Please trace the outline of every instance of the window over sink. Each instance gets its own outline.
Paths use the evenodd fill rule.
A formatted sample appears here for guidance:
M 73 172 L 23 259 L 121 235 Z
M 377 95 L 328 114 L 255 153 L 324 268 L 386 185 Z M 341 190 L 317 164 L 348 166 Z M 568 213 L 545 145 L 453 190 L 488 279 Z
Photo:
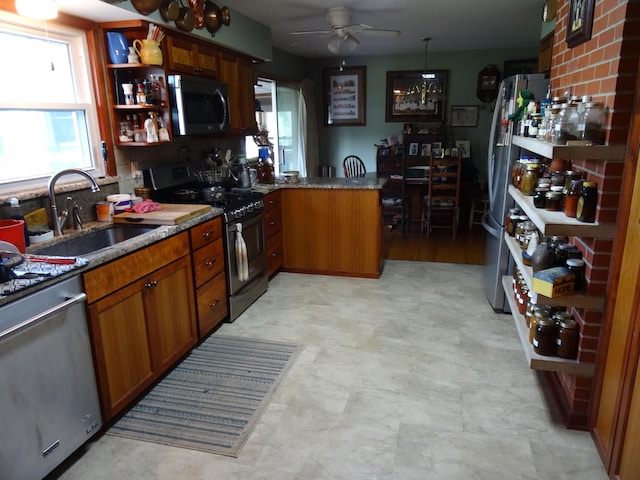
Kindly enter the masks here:
M 3 66 L 3 73 L 0 77 L 0 193 L 16 191 L 44 186 L 53 173 L 66 168 L 80 168 L 98 176 L 103 175 L 104 168 L 100 159 L 100 136 L 89 62 L 88 48 L 84 31 L 45 21 L 33 20 L 0 10 L 0 56 Z

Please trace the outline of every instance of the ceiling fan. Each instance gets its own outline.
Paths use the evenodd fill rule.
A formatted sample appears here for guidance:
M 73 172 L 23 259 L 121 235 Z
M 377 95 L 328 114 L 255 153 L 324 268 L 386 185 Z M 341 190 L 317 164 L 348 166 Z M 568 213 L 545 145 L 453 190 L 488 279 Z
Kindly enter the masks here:
M 400 35 L 400 31 L 376 29 L 370 26 L 363 24 L 351 24 L 352 9 L 348 7 L 332 7 L 327 9 L 326 16 L 330 29 L 326 30 L 314 30 L 289 32 L 294 35 L 311 35 L 330 36 L 327 46 L 331 53 L 337 54 L 343 44 L 351 51 L 355 50 L 360 42 L 356 36 L 360 34 L 367 35 L 372 35 L 392 38 Z

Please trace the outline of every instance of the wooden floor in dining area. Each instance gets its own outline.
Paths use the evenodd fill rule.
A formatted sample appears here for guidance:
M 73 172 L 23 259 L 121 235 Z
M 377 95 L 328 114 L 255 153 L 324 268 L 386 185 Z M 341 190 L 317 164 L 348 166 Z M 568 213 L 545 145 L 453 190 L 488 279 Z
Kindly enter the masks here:
M 486 231 L 480 226 L 474 225 L 472 229 L 459 232 L 454 241 L 450 229 L 433 230 L 427 239 L 427 234 L 417 231 L 412 231 L 403 235 L 398 229 L 386 230 L 383 234 L 383 258 L 391 260 L 401 260 L 480 265 L 484 265 Z

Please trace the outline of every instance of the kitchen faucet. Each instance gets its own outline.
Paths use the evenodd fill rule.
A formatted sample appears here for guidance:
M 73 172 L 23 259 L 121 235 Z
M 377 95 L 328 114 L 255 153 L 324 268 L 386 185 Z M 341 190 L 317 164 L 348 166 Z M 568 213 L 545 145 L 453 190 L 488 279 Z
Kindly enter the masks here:
M 48 193 L 52 219 L 54 230 L 54 236 L 62 236 L 62 226 L 65 222 L 69 214 L 68 207 L 64 210 L 60 216 L 58 216 L 55 198 L 55 184 L 60 177 L 70 174 L 77 174 L 83 176 L 88 179 L 91 185 L 91 191 L 96 192 L 100 190 L 99 186 L 93 176 L 83 170 L 74 168 L 60 170 L 50 178 L 48 184 Z

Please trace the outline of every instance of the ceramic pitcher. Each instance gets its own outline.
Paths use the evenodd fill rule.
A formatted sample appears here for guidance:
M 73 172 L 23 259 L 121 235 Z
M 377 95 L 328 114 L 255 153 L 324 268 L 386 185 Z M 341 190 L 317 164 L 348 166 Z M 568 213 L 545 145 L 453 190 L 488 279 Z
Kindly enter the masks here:
M 145 39 L 141 40 L 137 39 L 132 42 L 136 52 L 139 56 L 142 64 L 157 65 L 162 65 L 163 61 L 162 53 L 159 43 L 151 39 Z

